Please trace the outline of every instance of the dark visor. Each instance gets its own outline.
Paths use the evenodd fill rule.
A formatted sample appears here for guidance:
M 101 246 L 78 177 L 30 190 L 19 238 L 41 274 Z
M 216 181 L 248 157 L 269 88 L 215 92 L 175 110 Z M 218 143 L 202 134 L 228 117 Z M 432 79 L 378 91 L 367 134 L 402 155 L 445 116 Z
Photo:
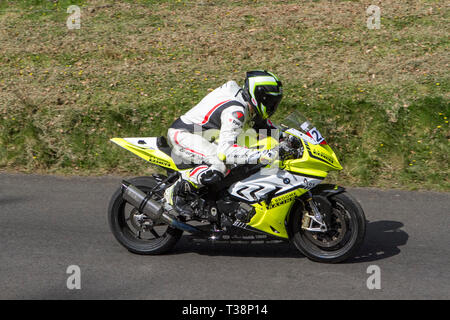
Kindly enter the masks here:
M 266 94 L 262 102 L 264 106 L 266 106 L 267 115 L 272 116 L 273 114 L 276 110 L 282 98 L 282 95 L 274 95 Z

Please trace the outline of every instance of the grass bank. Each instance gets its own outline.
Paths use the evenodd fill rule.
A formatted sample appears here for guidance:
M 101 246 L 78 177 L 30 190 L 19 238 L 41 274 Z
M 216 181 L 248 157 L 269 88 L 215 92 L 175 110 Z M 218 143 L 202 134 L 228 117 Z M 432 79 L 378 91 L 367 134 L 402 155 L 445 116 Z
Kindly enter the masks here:
M 285 98 L 275 121 L 294 109 L 308 115 L 335 149 L 344 167 L 342 172 L 332 174 L 331 179 L 349 185 L 442 190 L 449 191 L 449 72 L 448 9 L 442 1 L 197 1 L 49 1 L 45 0 L 3 1 L 0 6 L 0 169 L 68 174 L 145 173 L 151 170 L 147 164 L 108 142 L 109 138 L 117 136 L 147 136 L 162 135 L 173 120 L 199 101 L 206 93 L 230 79 L 242 82 L 246 69 L 263 68 L 275 72 L 285 84 Z M 381 29 L 368 30 L 366 9 L 371 3 L 381 7 Z M 81 9 L 81 29 L 69 30 L 66 25 L 69 4 L 77 4 Z

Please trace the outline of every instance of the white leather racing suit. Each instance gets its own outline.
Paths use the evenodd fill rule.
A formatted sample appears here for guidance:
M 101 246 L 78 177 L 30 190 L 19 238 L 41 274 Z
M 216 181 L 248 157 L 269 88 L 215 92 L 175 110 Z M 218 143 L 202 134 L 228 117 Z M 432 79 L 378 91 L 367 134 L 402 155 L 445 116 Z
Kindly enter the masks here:
M 250 112 L 247 102 L 243 99 L 242 90 L 235 81 L 229 81 L 206 96 L 194 107 L 175 121 L 168 131 L 168 140 L 175 154 L 183 159 L 200 165 L 190 171 L 188 179 L 200 186 L 199 177 L 208 170 L 216 170 L 226 175 L 227 169 L 225 163 L 255 163 L 262 152 L 244 147 L 236 144 L 237 138 L 242 131 L 244 124 L 250 120 Z M 275 129 L 269 119 L 259 124 L 256 129 Z M 218 143 L 213 142 L 217 140 L 218 134 Z

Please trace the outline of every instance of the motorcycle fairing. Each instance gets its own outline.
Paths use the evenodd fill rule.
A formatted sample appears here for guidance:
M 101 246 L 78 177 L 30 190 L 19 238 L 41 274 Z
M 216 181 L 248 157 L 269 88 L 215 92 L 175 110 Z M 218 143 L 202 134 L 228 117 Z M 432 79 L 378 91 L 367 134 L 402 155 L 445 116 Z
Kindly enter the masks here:
M 284 169 L 290 171 L 297 173 L 317 176 L 325 178 L 329 171 L 337 171 L 343 169 L 337 158 L 337 156 L 328 144 L 314 144 L 309 142 L 305 139 L 301 139 L 304 150 L 302 157 L 298 159 L 287 160 L 284 164 L 285 165 Z
M 157 145 L 157 137 L 143 137 L 141 138 L 114 138 L 110 140 L 123 148 L 142 158 L 147 161 L 159 166 L 167 168 L 178 171 L 181 171 L 177 166 L 172 158 L 168 155 L 159 149 Z
M 323 178 L 317 177 L 308 177 L 294 174 L 290 172 L 274 168 L 272 169 L 264 169 L 243 180 L 233 184 L 228 190 L 232 196 L 246 202 L 251 203 L 255 210 L 255 214 L 248 225 L 256 229 L 281 238 L 288 238 L 288 234 L 285 225 L 286 218 L 296 198 L 313 188 L 321 182 Z M 265 201 L 265 196 L 273 191 L 274 193 L 269 201 Z
M 280 238 L 288 239 L 289 237 L 286 226 L 287 217 L 295 201 L 295 199 L 305 193 L 306 189 L 297 189 L 272 199 L 269 205 L 265 201 L 251 205 L 255 208 L 256 213 L 252 218 L 248 225 L 256 229 Z
M 310 177 L 294 174 L 290 172 L 281 170 L 277 168 L 271 168 L 269 169 L 263 169 L 247 178 L 244 179 L 231 185 L 228 191 L 232 196 L 248 203 L 256 203 L 261 201 L 267 193 L 274 192 L 272 198 L 279 196 L 299 188 L 307 190 L 311 189 L 322 181 L 322 178 L 316 177 Z

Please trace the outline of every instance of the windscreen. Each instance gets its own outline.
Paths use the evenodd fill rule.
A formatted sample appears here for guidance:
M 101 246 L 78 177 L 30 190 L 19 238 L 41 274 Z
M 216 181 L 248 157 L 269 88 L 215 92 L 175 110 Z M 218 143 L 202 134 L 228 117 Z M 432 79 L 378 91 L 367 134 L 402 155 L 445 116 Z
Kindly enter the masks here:
M 311 143 L 316 144 L 326 144 L 325 140 L 319 131 L 304 115 L 297 111 L 294 111 L 288 115 L 285 119 L 280 122 L 281 129 L 287 133 L 306 140 Z

